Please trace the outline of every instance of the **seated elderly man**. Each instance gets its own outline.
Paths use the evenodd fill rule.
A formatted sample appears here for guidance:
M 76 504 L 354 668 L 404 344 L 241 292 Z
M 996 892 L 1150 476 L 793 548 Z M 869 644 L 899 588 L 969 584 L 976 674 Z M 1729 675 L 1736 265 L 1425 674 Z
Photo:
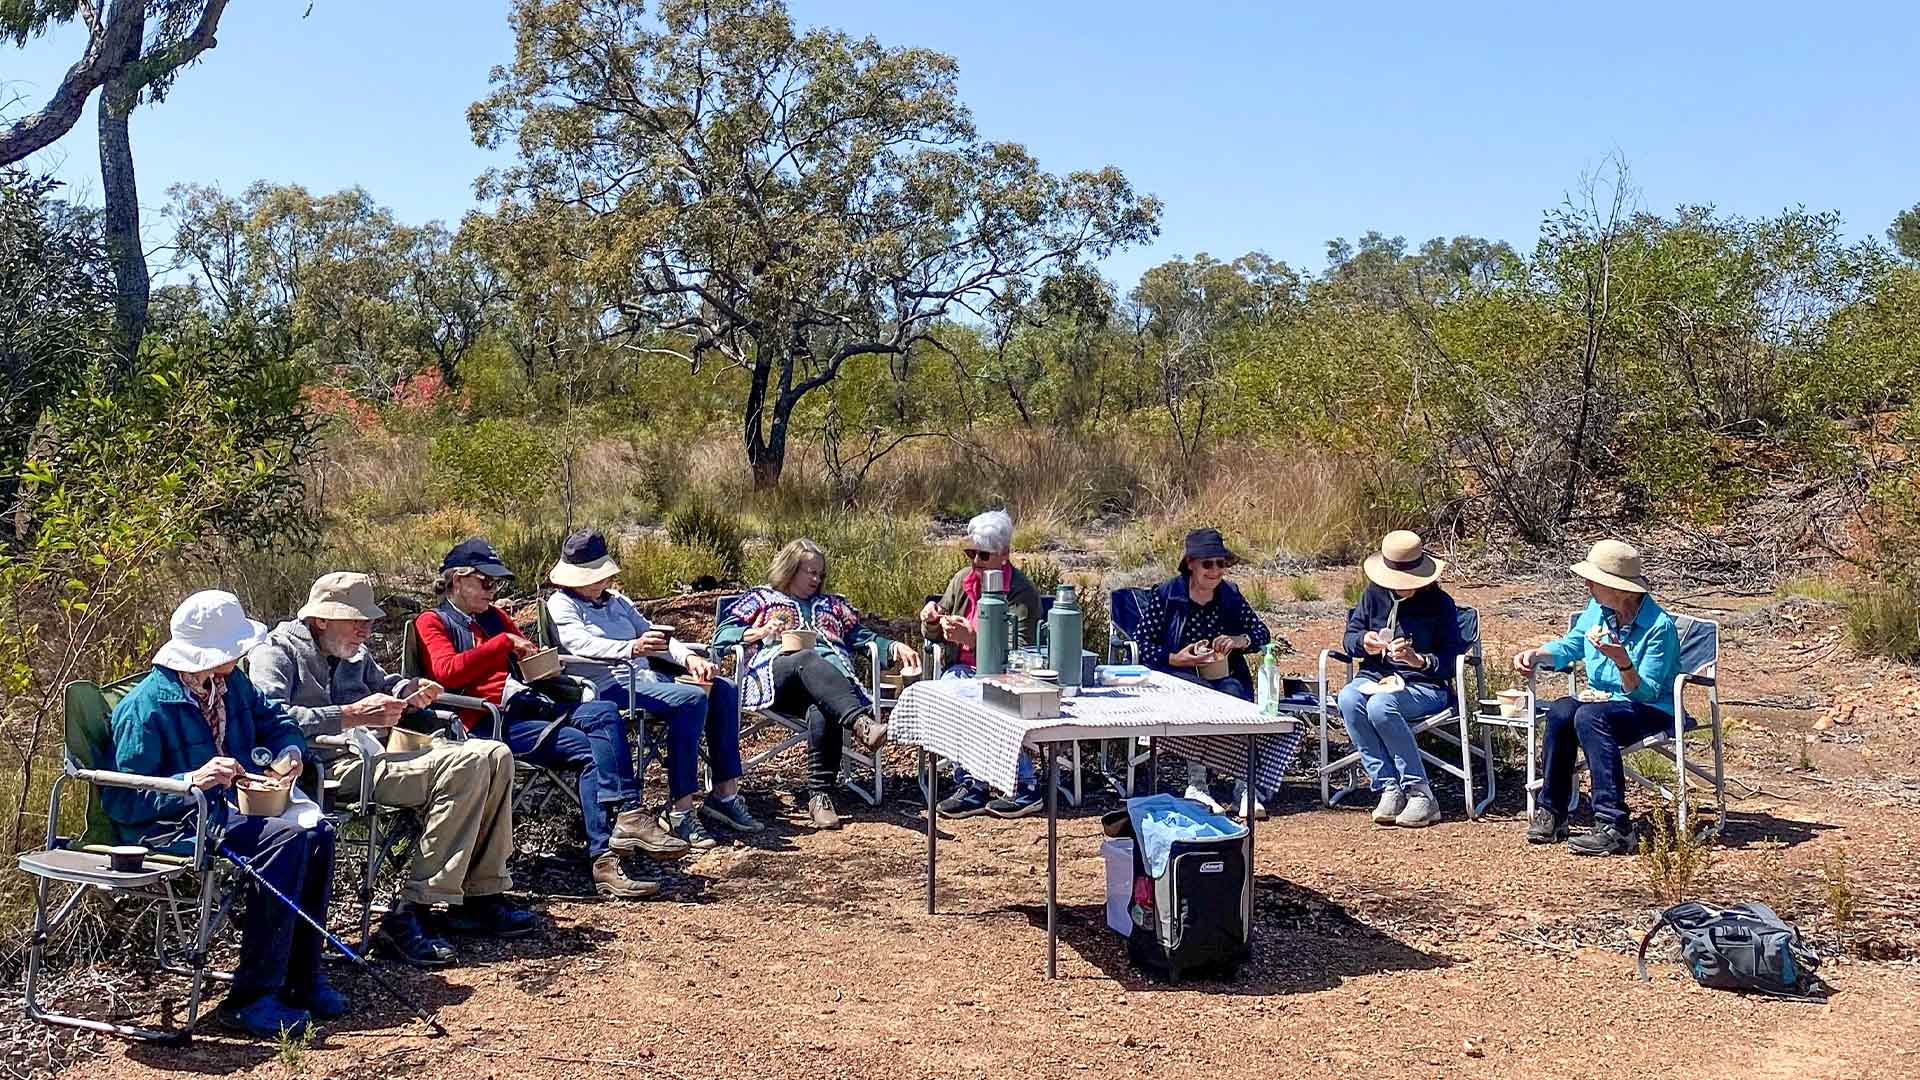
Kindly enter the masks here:
M 942 596 L 927 603 L 920 614 L 924 638 L 947 645 L 949 660 L 941 678 L 972 678 L 976 672 L 976 642 L 979 604 L 984 590 L 984 575 L 990 571 L 1003 571 L 1006 592 L 1010 650 L 1034 645 L 1042 603 L 1035 585 L 1009 561 L 1015 523 L 1005 511 L 995 510 L 971 518 L 961 548 L 969 564 L 955 573 Z M 1024 750 L 1018 758 L 1016 791 L 992 800 L 986 784 L 969 775 L 956 761 L 954 768 L 955 793 L 940 803 L 936 811 L 943 817 L 962 818 L 988 813 L 1005 818 L 1027 816 L 1044 805 L 1038 790 L 1037 770 L 1030 752 Z
M 423 831 L 400 902 L 383 918 L 377 944 L 393 957 L 416 967 L 444 967 L 456 957 L 450 943 L 424 930 L 418 913 L 437 904 L 450 905 L 445 922 L 454 931 L 494 937 L 519 937 L 534 931 L 534 916 L 506 902 L 501 894 L 511 886 L 513 757 L 505 743 L 481 739 L 459 742 L 436 739 L 430 750 L 380 757 L 373 762 L 373 795 L 380 804 L 420 810 Z M 249 654 L 250 675 L 257 690 L 283 702 L 309 739 L 363 727 L 382 739 L 407 709 L 428 706 L 442 692 L 438 684 L 387 674 L 365 648 L 374 619 L 381 618 L 370 577 L 337 571 L 317 579 L 296 618 L 280 623 Z M 355 753 L 314 744 L 313 756 L 350 792 L 361 788 L 363 759 Z
M 260 694 L 236 662 L 266 634 L 266 626 L 248 618 L 234 594 L 210 590 L 190 595 L 172 614 L 170 639 L 154 654 L 152 672 L 116 706 L 110 720 L 114 770 L 186 781 L 208 793 L 210 828 L 224 826 L 223 848 L 251 864 L 266 882 L 322 924 L 327 920 L 334 835 L 324 818 L 242 816 L 228 807 L 227 790 L 252 768 L 290 786 L 303 770 L 305 742 L 296 722 L 281 704 Z M 313 1022 L 339 1018 L 349 1011 L 349 1001 L 324 977 L 321 936 L 279 899 L 254 886 L 246 900 L 241 950 L 230 988 L 216 1015 L 227 1025 L 261 1038 L 304 1033 Z M 193 798 L 165 793 L 105 786 L 100 793 L 117 842 L 165 849 L 194 834 Z

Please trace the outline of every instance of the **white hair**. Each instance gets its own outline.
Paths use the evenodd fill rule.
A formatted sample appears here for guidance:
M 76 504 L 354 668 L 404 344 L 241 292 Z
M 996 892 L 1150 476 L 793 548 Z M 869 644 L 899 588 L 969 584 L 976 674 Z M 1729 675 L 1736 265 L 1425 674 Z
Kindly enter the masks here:
M 977 515 L 969 521 L 967 531 L 967 542 L 979 549 L 999 553 L 1010 553 L 1014 528 L 1014 524 L 1010 516 L 1003 510 L 992 510 Z

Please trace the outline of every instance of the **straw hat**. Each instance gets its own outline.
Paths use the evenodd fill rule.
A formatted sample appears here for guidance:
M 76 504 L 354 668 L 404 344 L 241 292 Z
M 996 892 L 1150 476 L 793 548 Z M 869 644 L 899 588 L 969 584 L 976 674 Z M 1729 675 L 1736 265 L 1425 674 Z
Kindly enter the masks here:
M 1446 563 L 1426 552 L 1422 538 L 1416 532 L 1397 530 L 1387 534 L 1382 540 L 1380 552 L 1367 558 L 1363 565 L 1364 572 L 1371 581 L 1386 589 L 1419 589 L 1437 580 L 1445 570 Z
M 299 619 L 359 620 L 370 621 L 383 617 L 384 613 L 376 602 L 371 578 L 364 574 L 348 572 L 331 572 L 314 581 L 307 603 L 296 614 Z
M 605 539 L 597 530 L 579 530 L 568 537 L 563 545 L 560 561 L 550 570 L 549 579 L 553 584 L 566 588 L 586 587 L 618 575 L 621 567 L 610 557 Z
M 1640 554 L 1634 547 L 1619 540 L 1603 539 L 1593 545 L 1586 559 L 1573 565 L 1571 569 L 1574 573 L 1590 581 L 1617 589 L 1643 594 L 1650 591 Z
M 156 653 L 151 661 L 154 665 L 182 672 L 203 672 L 239 659 L 266 636 L 268 627 L 247 617 L 237 596 L 226 591 L 206 590 L 191 595 L 176 608 L 170 620 L 171 637 Z

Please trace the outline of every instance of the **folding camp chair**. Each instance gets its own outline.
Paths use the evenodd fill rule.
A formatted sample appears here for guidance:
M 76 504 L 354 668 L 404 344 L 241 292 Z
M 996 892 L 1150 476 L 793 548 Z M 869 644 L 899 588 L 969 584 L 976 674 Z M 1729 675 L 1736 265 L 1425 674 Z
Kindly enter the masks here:
M 750 770 L 775 758 L 796 746 L 804 745 L 808 736 L 808 725 L 805 717 L 791 717 L 768 708 L 751 710 L 746 708 L 742 697 L 740 732 L 743 745 L 751 735 L 764 731 L 781 735 L 774 744 L 750 755 L 743 755 L 743 770 Z M 870 805 L 878 806 L 884 801 L 884 770 L 881 751 L 869 751 L 848 732 L 843 734 L 845 759 L 872 773 L 871 788 L 864 787 L 851 778 L 843 777 L 842 782 Z M 886 658 L 882 657 L 877 643 L 870 642 L 866 651 L 869 663 L 866 689 L 877 715 L 884 717 L 898 704 L 899 688 L 885 684 L 881 677 L 887 666 Z M 729 594 L 718 597 L 716 604 L 716 628 L 724 618 L 726 612 L 743 594 Z M 736 645 L 732 649 L 734 678 L 740 679 L 746 669 L 745 645 Z
M 538 816 L 556 799 L 571 804 L 575 812 L 581 809 L 576 784 L 568 771 L 534 765 L 515 755 L 514 815 L 523 820 Z M 442 694 L 437 704 L 452 708 L 486 712 L 488 719 L 485 730 L 474 734 L 505 741 L 504 718 L 501 707 L 478 698 L 464 695 Z M 428 678 L 423 648 L 414 621 L 408 620 L 404 632 L 401 659 L 401 675 L 411 678 Z M 585 687 L 585 695 L 591 696 L 591 685 Z
M 1464 803 L 1470 817 L 1478 818 L 1487 803 L 1474 804 L 1473 796 L 1474 758 L 1480 759 L 1482 769 L 1491 775 L 1491 750 L 1472 741 L 1470 726 L 1482 698 L 1486 697 L 1484 665 L 1478 615 L 1474 607 L 1457 607 L 1459 635 L 1469 648 L 1455 662 L 1453 699 L 1448 707 L 1409 723 L 1415 737 L 1427 732 L 1439 737 L 1451 750 L 1458 750 L 1458 759 L 1439 756 L 1423 748 L 1418 751 L 1423 760 L 1462 781 L 1465 792 Z M 1329 720 L 1338 716 L 1337 689 L 1329 683 L 1330 660 L 1344 663 L 1347 683 L 1357 676 L 1359 658 L 1335 650 L 1323 650 L 1319 657 L 1317 690 L 1319 725 L 1320 764 L 1318 770 L 1323 801 L 1328 807 L 1369 786 L 1356 782 L 1333 792 L 1330 777 L 1360 764 L 1360 754 L 1355 750 L 1329 761 Z
M 1673 614 L 1680 647 L 1680 673 L 1675 677 L 1673 691 L 1675 724 L 1671 732 L 1661 731 L 1622 748 L 1623 759 L 1640 750 L 1654 750 L 1674 765 L 1675 778 L 1673 789 L 1653 780 L 1629 764 L 1624 765 L 1625 774 L 1636 783 L 1655 792 L 1673 805 L 1677 830 L 1688 828 L 1687 780 L 1689 773 L 1713 786 L 1718 812 L 1710 832 L 1717 833 L 1724 823 L 1726 811 L 1726 785 L 1723 729 L 1717 683 L 1719 624 L 1715 620 Z M 1687 759 L 1685 735 L 1701 727 L 1701 721 L 1687 712 L 1684 691 L 1689 684 L 1705 687 L 1713 765 L 1712 772 Z M 1530 672 L 1527 703 L 1530 719 L 1525 722 L 1527 741 L 1527 814 L 1531 818 L 1543 779 L 1538 776 L 1537 726 L 1545 711 L 1537 707 L 1539 680 L 1547 675 L 1537 668 Z M 1569 696 L 1579 693 L 1582 675 L 1576 668 L 1565 672 Z M 1486 803 L 1493 799 L 1493 778 L 1490 770 Z M 1569 621 L 1570 630 L 1579 617 L 1576 612 Z M 1576 771 L 1588 768 L 1583 759 Z
M 231 981 L 231 974 L 212 970 L 209 957 L 213 942 L 227 922 L 239 884 L 231 871 L 214 861 L 223 830 L 209 821 L 207 794 L 182 780 L 122 773 L 101 767 L 112 762 L 110 719 L 112 708 L 145 677 L 144 673 L 103 687 L 84 681 L 71 683 L 65 689 L 65 746 L 63 771 L 51 785 L 46 849 L 19 855 L 20 868 L 33 877 L 35 911 L 24 986 L 26 1015 L 41 1022 L 150 1040 L 185 1041 L 192 1037 L 208 980 Z M 37 999 L 49 940 L 94 889 L 137 906 L 135 922 L 154 914 L 156 958 L 161 971 L 186 977 L 190 986 L 184 1025 L 176 1030 L 146 1028 L 48 1011 Z M 112 828 L 99 795 L 102 787 L 137 789 L 188 797 L 194 801 L 196 827 L 191 846 L 181 854 L 150 853 L 140 871 L 113 871 L 105 848 L 112 844 Z M 87 786 L 83 832 L 77 836 L 58 835 L 63 790 L 69 782 Z M 65 886 L 72 889 L 55 906 L 55 891 Z

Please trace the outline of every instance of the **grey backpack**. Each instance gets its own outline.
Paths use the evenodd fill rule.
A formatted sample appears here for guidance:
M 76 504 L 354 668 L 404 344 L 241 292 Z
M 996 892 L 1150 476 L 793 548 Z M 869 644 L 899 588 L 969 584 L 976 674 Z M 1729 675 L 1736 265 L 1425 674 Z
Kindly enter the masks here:
M 1814 973 L 1821 963 L 1819 956 L 1801 943 L 1798 933 L 1764 903 L 1750 902 L 1723 909 L 1697 902 L 1686 902 L 1664 910 L 1642 940 L 1638 957 L 1638 973 L 1643 982 L 1649 979 L 1646 961 L 1647 948 L 1662 927 L 1672 926 L 1679 938 L 1683 960 L 1698 983 L 1706 987 L 1797 998 L 1821 998 L 1830 988 Z

